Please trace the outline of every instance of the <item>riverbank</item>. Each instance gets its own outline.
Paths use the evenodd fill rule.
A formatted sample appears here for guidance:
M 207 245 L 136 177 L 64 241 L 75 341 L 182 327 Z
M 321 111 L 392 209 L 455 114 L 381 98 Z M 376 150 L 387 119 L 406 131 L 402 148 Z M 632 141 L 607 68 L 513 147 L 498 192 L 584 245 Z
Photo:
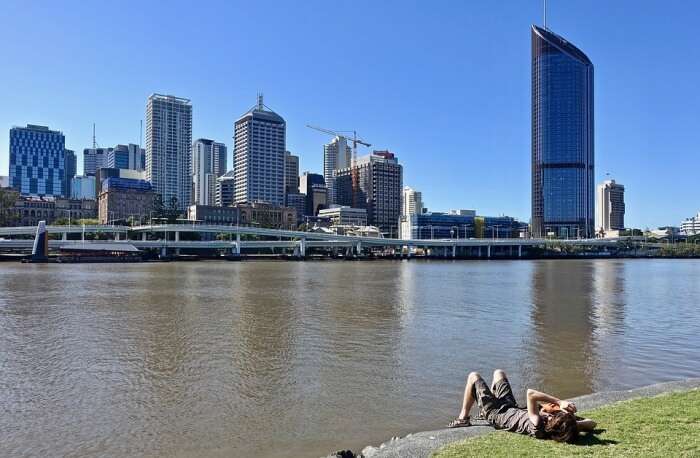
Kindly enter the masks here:
M 480 454 L 469 451 L 469 447 L 484 445 L 484 453 L 489 455 L 493 453 L 485 443 L 476 442 L 465 447 L 458 443 L 471 438 L 480 438 L 495 432 L 493 428 L 486 426 L 473 426 L 468 428 L 450 429 L 444 429 L 410 434 L 402 438 L 395 438 L 377 447 L 369 446 L 364 448 L 358 456 L 346 452 L 342 457 L 385 458 L 427 458 L 447 446 L 442 452 L 444 457 L 470 456 Z M 580 411 L 587 411 L 607 406 L 619 402 L 652 397 L 664 394 L 683 392 L 700 388 L 700 378 L 693 378 L 680 381 L 662 383 L 625 391 L 612 391 L 595 393 L 578 397 L 573 399 Z M 639 416 L 650 421 L 655 418 L 643 413 Z M 529 439 L 513 434 L 512 440 Z M 695 447 L 700 447 L 697 435 L 695 439 Z M 689 411 L 689 407 L 683 407 L 684 415 Z M 606 424 L 600 423 L 599 427 L 605 430 Z M 697 418 L 698 412 L 696 407 L 694 414 Z M 333 453 L 329 458 L 339 456 Z M 662 450 L 658 450 L 658 454 L 662 454 Z M 516 453 L 511 449 L 511 454 Z M 685 442 L 690 438 L 684 438 Z M 662 448 L 665 444 L 659 444 Z

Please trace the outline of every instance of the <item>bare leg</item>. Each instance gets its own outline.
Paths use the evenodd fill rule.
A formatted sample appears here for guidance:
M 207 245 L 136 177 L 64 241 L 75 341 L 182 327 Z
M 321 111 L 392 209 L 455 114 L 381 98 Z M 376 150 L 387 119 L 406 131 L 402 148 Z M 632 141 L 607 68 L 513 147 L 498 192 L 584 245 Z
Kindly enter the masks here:
M 462 408 L 459 415 L 458 419 L 466 419 L 469 415 L 469 413 L 475 401 L 473 386 L 476 381 L 481 378 L 480 374 L 476 372 L 471 372 L 468 376 L 464 394 Z
M 495 390 L 495 386 L 497 382 L 503 379 L 506 379 L 506 374 L 503 370 L 499 369 L 496 369 L 493 374 L 492 382 L 491 387 L 492 391 Z

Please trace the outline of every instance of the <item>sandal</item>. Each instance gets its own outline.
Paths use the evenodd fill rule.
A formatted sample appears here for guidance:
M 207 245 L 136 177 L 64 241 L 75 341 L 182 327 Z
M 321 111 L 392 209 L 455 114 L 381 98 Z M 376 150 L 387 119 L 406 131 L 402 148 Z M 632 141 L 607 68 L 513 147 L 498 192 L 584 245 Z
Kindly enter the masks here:
M 471 418 L 467 417 L 463 419 L 458 418 L 450 422 L 447 426 L 449 428 L 454 428 L 467 427 L 471 426 L 470 419 Z

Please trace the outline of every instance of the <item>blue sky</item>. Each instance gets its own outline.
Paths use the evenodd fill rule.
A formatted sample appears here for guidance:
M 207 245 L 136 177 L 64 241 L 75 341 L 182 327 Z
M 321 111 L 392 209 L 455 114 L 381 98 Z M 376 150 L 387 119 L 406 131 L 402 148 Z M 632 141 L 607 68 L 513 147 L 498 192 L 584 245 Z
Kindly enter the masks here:
M 506 214 L 529 220 L 530 208 L 530 24 L 542 22 L 542 2 L 533 0 L 487 1 L 273 1 L 129 2 L 25 1 L 4 0 L 0 26 L 0 174 L 7 175 L 9 128 L 14 125 L 43 124 L 65 132 L 67 147 L 77 151 L 81 171 L 82 149 L 90 146 L 94 121 L 100 146 L 138 141 L 147 96 L 155 91 L 190 98 L 193 104 L 193 136 L 224 141 L 231 150 L 233 120 L 254 104 L 257 91 L 264 91 L 266 103 L 287 120 L 287 148 L 300 156 L 302 170 L 321 171 L 323 145 L 329 138 L 304 126 L 308 123 L 339 130 L 354 129 L 377 148 L 394 150 L 404 166 L 404 183 L 422 191 L 429 209 L 472 208 L 486 215 Z M 700 58 L 698 26 L 700 3 L 688 1 L 549 0 L 548 26 L 585 51 L 595 64 L 596 182 L 610 175 L 626 185 L 627 226 L 644 227 L 674 224 L 700 210 Z

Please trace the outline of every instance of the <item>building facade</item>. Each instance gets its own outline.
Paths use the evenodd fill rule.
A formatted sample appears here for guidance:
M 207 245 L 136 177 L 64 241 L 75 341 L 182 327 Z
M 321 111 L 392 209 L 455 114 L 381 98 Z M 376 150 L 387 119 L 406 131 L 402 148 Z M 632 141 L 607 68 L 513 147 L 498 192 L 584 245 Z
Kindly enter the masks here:
M 548 30 L 533 25 L 531 34 L 532 40 L 532 231 L 534 237 L 554 236 L 563 238 L 574 237 L 590 238 L 594 235 L 594 73 L 592 62 L 583 52 L 566 40 Z
M 72 194 L 72 179 L 76 176 L 77 170 L 77 158 L 73 150 L 65 149 L 65 173 L 64 184 L 63 197 L 70 198 Z
M 295 209 L 297 217 L 297 224 L 301 224 L 303 221 L 306 213 L 307 197 L 306 195 L 298 192 L 292 193 L 291 192 L 286 194 L 286 207 Z
M 681 223 L 680 230 L 681 233 L 686 236 L 691 236 L 695 235 L 700 234 L 700 211 L 696 216 L 686 219 Z
M 402 168 L 394 154 L 387 151 L 375 151 L 368 156 L 359 159 L 354 166 L 336 171 L 336 191 L 337 203 L 355 208 L 364 208 L 367 212 L 368 225 L 377 226 L 387 237 L 398 237 L 399 218 L 401 214 L 401 204 L 403 187 L 402 180 Z
M 98 197 L 99 219 L 100 224 L 108 224 L 114 222 L 125 222 L 131 219 L 143 222 L 148 220 L 153 209 L 156 196 L 149 181 L 125 178 L 109 177 L 103 181 L 101 192 Z
M 191 158 L 192 136 L 192 106 L 190 100 L 169 95 L 153 94 L 148 97 L 146 112 L 146 177 L 151 184 L 155 193 L 159 194 L 166 205 L 173 198 L 177 199 L 179 210 L 185 210 L 191 202 L 192 185 L 192 163 Z
M 56 197 L 46 197 L 26 196 L 18 198 L 12 210 L 17 216 L 15 224 L 19 226 L 35 226 L 41 221 L 45 221 L 47 225 L 53 224 L 57 219 L 64 219 L 77 224 L 80 219 L 95 219 L 97 216 L 96 200 L 54 198 Z
M 229 206 L 234 203 L 235 183 L 235 175 L 234 171 L 229 171 L 216 179 L 215 206 Z
M 234 140 L 235 202 L 266 202 L 280 206 L 284 204 L 286 133 L 286 124 L 283 118 L 264 106 L 262 95 L 258 95 L 258 104 L 235 121 L 234 130 Z
M 324 177 L 326 185 L 328 188 L 328 197 L 329 205 L 337 203 L 335 187 L 335 174 L 337 170 L 348 168 L 352 165 L 351 163 L 352 151 L 350 147 L 347 143 L 347 138 L 342 136 L 336 136 L 332 141 L 324 146 Z
M 316 216 L 321 208 L 326 208 L 329 204 L 328 191 L 325 180 L 323 175 L 307 172 L 305 172 L 300 178 L 299 192 L 306 196 L 306 207 L 303 217 L 309 217 Z
M 85 148 L 83 151 L 83 175 L 88 176 L 95 176 L 98 169 L 107 167 L 108 158 L 109 154 L 112 150 L 112 148 Z
M 607 180 L 597 186 L 596 219 L 596 235 L 603 236 L 613 231 L 620 231 L 625 229 L 624 217 L 625 215 L 625 205 L 624 196 L 625 190 L 624 185 L 617 183 L 613 180 Z
M 106 161 L 104 166 L 110 168 L 141 170 L 145 170 L 145 150 L 138 145 L 134 144 L 123 145 L 119 144 L 112 148 L 107 149 Z
M 29 125 L 25 127 L 11 127 L 9 147 L 10 152 L 9 171 L 9 185 L 24 195 L 61 197 L 66 190 L 65 138 L 62 132 L 50 130 L 47 126 Z
M 95 185 L 96 177 L 92 176 L 77 176 L 72 179 L 71 184 L 71 199 L 87 199 L 96 200 L 96 189 Z
M 216 193 L 217 179 L 224 174 L 226 165 L 226 145 L 207 139 L 198 139 L 193 143 L 192 150 L 192 185 L 193 189 L 192 196 L 194 205 L 203 205 L 207 206 L 214 205 L 216 201 Z
M 204 205 L 192 205 L 188 207 L 187 218 L 192 221 L 204 224 L 215 225 L 230 225 L 239 223 L 239 212 L 238 208 L 232 207 L 227 207 Z
M 333 205 L 328 208 L 319 210 L 318 217 L 327 218 L 330 220 L 332 226 L 367 226 L 367 211 L 363 208 L 353 208 L 346 206 Z
M 401 225 L 400 238 L 406 240 L 474 238 L 474 231 L 475 215 L 468 215 L 450 214 L 438 212 L 428 212 L 426 213 L 414 213 L 402 218 Z
M 300 177 L 299 176 L 299 157 L 286 150 L 285 155 L 285 168 L 284 183 L 285 193 L 298 193 Z
M 293 230 L 297 229 L 297 217 L 295 209 L 287 207 L 273 205 L 268 203 L 258 202 L 250 203 L 237 203 L 233 206 L 239 210 L 240 225 L 252 226 L 266 228 Z
M 402 217 L 407 217 L 411 215 L 423 213 L 422 193 L 411 188 L 407 186 L 403 188 L 402 201 Z

